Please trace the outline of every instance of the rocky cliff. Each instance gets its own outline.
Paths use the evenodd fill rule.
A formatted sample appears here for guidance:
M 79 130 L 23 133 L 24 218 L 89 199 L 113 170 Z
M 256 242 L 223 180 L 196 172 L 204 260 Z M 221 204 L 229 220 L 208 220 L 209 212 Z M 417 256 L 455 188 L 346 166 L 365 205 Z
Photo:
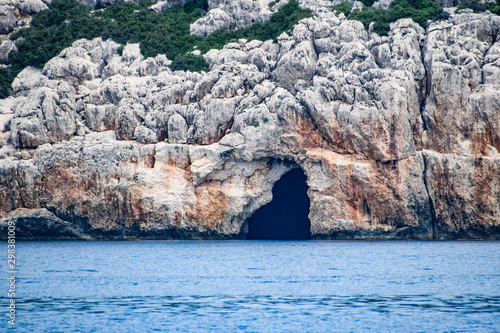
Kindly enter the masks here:
M 445 21 L 433 23 L 425 30 L 407 18 L 392 24 L 389 36 L 369 35 L 361 23 L 334 14 L 322 1 L 303 1 L 313 11 L 314 17 L 300 21 L 289 34 L 284 33 L 275 41 L 241 40 L 203 55 L 211 67 L 209 72 L 195 73 L 170 70 L 166 56 L 144 59 L 137 44 L 128 44 L 119 56 L 119 44 L 99 39 L 78 41 L 40 69 L 26 68 L 13 82 L 13 96 L 0 101 L 0 121 L 3 129 L 0 158 L 0 225 L 4 230 L 9 220 L 16 220 L 19 237 L 28 239 L 79 238 L 231 238 L 245 236 L 245 220 L 270 200 L 273 184 L 291 168 L 302 168 L 307 177 L 312 238 L 390 238 L 445 239 L 456 238 L 500 239 L 500 17 L 489 14 L 474 14 L 466 10 Z M 208 34 L 201 21 L 192 26 L 193 33 Z M 231 19 L 227 26 L 242 21 L 214 5 Z

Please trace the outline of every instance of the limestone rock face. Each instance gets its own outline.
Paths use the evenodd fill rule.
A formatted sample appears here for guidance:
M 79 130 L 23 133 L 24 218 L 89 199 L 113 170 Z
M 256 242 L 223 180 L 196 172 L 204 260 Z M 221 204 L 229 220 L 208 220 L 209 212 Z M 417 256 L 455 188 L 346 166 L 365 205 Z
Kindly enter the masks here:
M 65 239 L 90 239 L 79 226 L 62 220 L 44 208 L 40 209 L 27 209 L 21 208 L 11 212 L 7 218 L 5 218 L 0 221 L 0 232 L 7 236 L 9 223 L 16 223 L 16 237 L 27 240 L 52 240 L 56 234 Z
M 389 7 L 392 2 L 392 0 L 379 0 L 375 2 L 374 3 L 372 6 L 374 8 L 378 8 L 385 9 L 389 8 Z
M 337 154 L 327 151 L 310 151 L 316 157 L 306 163 L 317 175 L 308 177 L 310 189 L 311 205 L 310 219 L 316 222 L 310 226 L 313 234 L 320 238 L 432 238 L 433 227 L 430 204 L 423 177 L 424 164 L 420 153 L 408 158 L 392 163 L 384 163 L 371 160 L 361 160 L 348 156 Z
M 51 0 L 2 0 L 0 3 L 0 65 L 4 65 L 8 64 L 9 57 L 9 53 L 17 49 L 14 44 L 9 38 L 10 34 L 22 28 L 29 27 L 32 15 L 48 8 Z
M 8 65 L 9 53 L 16 49 L 14 43 L 8 38 L 12 33 L 20 29 L 29 27 L 34 14 L 49 8 L 52 0 L 2 0 L 0 3 L 0 65 Z M 105 7 L 126 2 L 140 3 L 140 0 L 76 0 L 92 9 Z M 162 0 L 164 1 L 153 0 L 154 3 L 149 9 L 159 13 L 176 5 L 184 5 L 193 0 Z M 209 31 L 213 32 L 214 30 Z
M 224 27 L 228 27 L 232 29 L 247 27 L 256 22 L 263 22 L 269 20 L 271 16 L 283 6 L 287 4 L 289 0 L 240 0 L 236 1 L 218 0 L 208 0 L 208 11 L 206 16 L 199 19 L 191 25 L 191 34 L 205 36 L 218 29 Z M 329 12 L 334 2 L 327 0 L 300 0 L 299 4 L 301 8 L 310 9 L 314 14 L 319 15 L 326 12 Z
M 11 51 L 17 50 L 17 49 L 14 42 L 9 39 L 7 39 L 0 43 L 0 64 L 7 64 L 9 60 L 9 55 Z
M 23 148 L 33 148 L 48 142 L 56 142 L 68 139 L 76 133 L 78 121 L 75 107 L 74 94 L 68 84 L 63 84 L 53 89 L 43 87 L 39 88 L 35 94 L 30 94 L 27 98 L 23 98 L 21 103 L 17 104 L 16 111 L 11 121 L 12 142 L 16 147 Z
M 454 15 L 449 21 L 434 23 L 425 31 L 408 18 L 395 22 L 387 38 L 368 33 L 359 22 L 348 21 L 330 11 L 331 1 L 301 1 L 312 9 L 314 17 L 300 21 L 291 31 L 278 37 L 276 42 L 240 40 L 204 54 L 211 70 L 200 73 L 172 71 L 165 55 L 144 59 L 137 44 L 128 44 L 119 56 L 117 43 L 99 39 L 77 41 L 41 69 L 27 68 L 13 82 L 14 95 L 0 102 L 0 229 L 15 219 L 27 239 L 50 237 L 55 238 L 224 238 L 245 237 L 245 220 L 272 199 L 272 185 L 291 168 L 303 168 L 307 178 L 312 237 L 331 239 L 391 239 L 500 238 L 500 68 L 499 19 L 495 15 L 465 13 Z M 230 5 L 256 11 L 269 1 L 211 2 L 211 10 Z M 239 20 L 237 15 L 229 15 L 233 23 Z
M 484 155 L 489 156 L 497 156 L 500 149 L 500 96 L 499 92 L 500 78 L 500 42 L 497 37 L 500 26 L 500 16 L 466 13 L 452 17 L 452 22 L 432 24 L 428 29 L 427 41 L 424 52 L 424 60 L 430 74 L 427 79 L 428 90 L 423 115 L 427 128 L 425 147 L 443 153 L 450 153 L 468 156 Z
M 493 235 L 498 235 L 500 226 L 500 206 L 498 202 L 500 195 L 500 159 L 488 157 L 468 157 L 449 154 L 441 154 L 429 151 L 424 151 L 425 169 L 425 178 L 436 217 L 436 234 L 438 238 L 449 239 L 465 237 L 470 238 L 487 238 Z
M 229 29 L 233 24 L 230 16 L 220 8 L 215 8 L 207 12 L 205 16 L 201 18 L 191 25 L 190 30 L 191 34 L 193 34 L 204 37 L 219 29 Z
M 12 2 L 14 6 L 18 8 L 21 11 L 26 13 L 30 15 L 32 15 L 48 8 L 46 1 L 38 0 L 13 0 Z
M 17 21 L 14 13 L 15 7 L 5 4 L 2 3 L 0 6 L 0 34 L 7 34 L 13 31 L 17 24 Z
M 221 0 L 208 0 L 208 6 L 209 10 L 206 16 L 199 19 L 191 25 L 191 34 L 195 34 L 201 36 L 205 36 L 220 28 L 240 28 L 248 26 L 255 22 L 262 22 L 268 20 L 272 14 L 270 6 L 271 0 L 261 0 L 257 1 L 249 0 L 227 1 Z M 279 8 L 279 4 L 274 7 Z M 283 0 L 277 2 L 284 2 Z

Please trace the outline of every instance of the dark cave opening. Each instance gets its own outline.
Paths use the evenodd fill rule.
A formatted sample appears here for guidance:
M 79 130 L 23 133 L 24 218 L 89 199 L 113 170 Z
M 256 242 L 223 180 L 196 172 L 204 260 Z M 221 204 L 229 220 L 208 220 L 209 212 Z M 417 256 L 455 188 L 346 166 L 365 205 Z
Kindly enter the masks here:
M 248 228 L 247 239 L 288 240 L 302 240 L 311 239 L 310 222 L 308 217 L 310 204 L 309 198 L 307 194 L 308 186 L 306 182 L 307 178 L 301 168 L 295 168 L 283 175 L 274 185 L 272 190 L 273 198 L 271 202 L 260 208 L 247 220 L 248 224 Z

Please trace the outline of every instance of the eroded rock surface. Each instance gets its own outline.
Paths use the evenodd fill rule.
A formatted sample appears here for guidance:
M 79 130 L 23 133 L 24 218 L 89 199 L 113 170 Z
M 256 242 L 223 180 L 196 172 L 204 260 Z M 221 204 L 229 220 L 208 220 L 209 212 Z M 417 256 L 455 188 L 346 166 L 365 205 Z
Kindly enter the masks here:
M 239 41 L 203 55 L 211 67 L 209 73 L 171 72 L 166 56 L 144 59 L 135 43 L 126 46 L 121 56 L 117 52 L 119 45 L 109 40 L 77 41 L 42 69 L 26 68 L 13 83 L 14 96 L 1 101 L 0 202 L 1 226 L 18 216 L 20 222 L 32 213 L 38 224 L 51 223 L 54 238 L 92 237 L 97 238 L 228 238 L 244 236 L 246 218 L 272 199 L 272 185 L 285 173 L 296 166 L 304 170 L 309 188 L 311 231 L 314 238 L 500 238 L 500 202 L 500 19 L 494 15 L 465 13 L 452 16 L 449 21 L 434 23 L 425 31 L 408 18 L 395 22 L 387 38 L 368 34 L 360 22 L 348 21 L 319 5 L 314 7 L 314 17 L 300 21 L 289 34 L 284 33 L 275 41 Z
M 10 52 L 16 50 L 15 44 L 9 38 L 10 34 L 22 28 L 29 27 L 32 17 L 32 15 L 48 8 L 51 0 L 2 0 L 0 3 L 0 65 L 8 64 L 9 56 Z

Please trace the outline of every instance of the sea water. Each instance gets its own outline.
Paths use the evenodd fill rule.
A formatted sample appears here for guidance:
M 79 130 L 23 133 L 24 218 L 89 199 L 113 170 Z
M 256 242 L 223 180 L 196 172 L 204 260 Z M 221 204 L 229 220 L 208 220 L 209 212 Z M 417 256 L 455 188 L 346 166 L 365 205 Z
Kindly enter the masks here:
M 150 331 L 197 332 L 441 332 L 500 332 L 500 242 L 432 241 L 241 241 L 181 241 L 17 242 L 16 327 L 12 330 L 7 323 L 8 281 L 2 278 L 0 300 L 4 315 L 0 317 L 0 331 L 39 332 L 146 332 Z M 1 267 L 7 277 L 7 246 L 4 242 L 1 247 L 5 257 Z

